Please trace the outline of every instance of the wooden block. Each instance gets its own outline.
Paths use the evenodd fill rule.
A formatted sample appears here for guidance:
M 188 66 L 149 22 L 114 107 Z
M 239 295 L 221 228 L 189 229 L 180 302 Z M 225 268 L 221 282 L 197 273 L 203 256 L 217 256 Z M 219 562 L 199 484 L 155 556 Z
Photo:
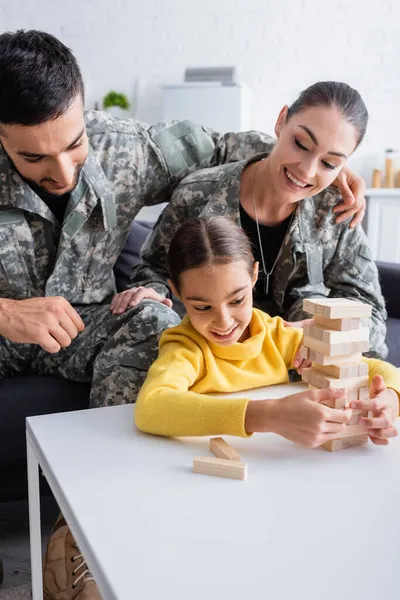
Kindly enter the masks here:
M 369 341 L 369 329 L 365 327 L 348 331 L 339 331 L 325 328 L 324 326 L 318 324 L 308 323 L 303 326 L 304 335 L 309 336 L 317 340 L 331 344 L 335 344 L 352 342 Z
M 226 459 L 226 460 L 241 461 L 241 457 L 237 451 L 221 437 L 211 438 L 209 444 L 210 450 L 216 457 Z
M 357 377 L 368 375 L 368 365 L 366 362 L 356 363 L 352 362 L 339 364 L 329 365 L 321 365 L 315 362 L 312 362 L 312 367 L 315 369 L 332 377 L 342 378 Z
M 341 398 L 333 399 L 329 399 L 321 403 L 331 408 L 340 409 L 348 408 L 350 402 L 358 400 L 358 394 L 359 390 L 356 389 L 352 390 L 347 390 Z M 316 386 L 309 384 L 309 389 L 323 389 Z
M 325 326 L 327 328 L 336 330 L 341 331 L 348 331 L 352 330 L 357 329 L 361 326 L 361 319 L 359 318 L 330 319 L 323 317 L 319 315 L 314 315 L 314 322 L 321 325 Z
M 330 357 L 333 357 L 349 355 L 355 353 L 361 353 L 369 350 L 369 340 L 361 341 L 331 344 L 312 338 L 309 336 L 305 335 L 303 339 L 303 345 L 317 352 Z M 319 364 L 329 364 L 322 362 Z M 332 364 L 338 361 L 334 361 Z
M 300 346 L 299 351 L 300 357 L 305 360 L 308 360 L 309 358 L 310 350 L 304 346 L 302 346 L 304 345 Z
M 321 445 L 326 449 L 332 452 L 356 446 L 362 445 L 368 442 L 368 435 L 364 433 L 355 436 L 351 436 L 346 438 L 332 440 Z
M 322 353 L 306 348 L 308 351 L 308 359 L 320 365 L 325 366 L 337 365 L 345 363 L 357 363 L 361 362 L 362 358 L 362 353 L 355 353 L 353 354 L 334 357 L 331 357 Z
M 347 426 L 337 435 L 337 439 L 340 439 L 345 438 L 350 436 L 354 436 L 362 433 L 366 433 L 367 432 L 367 428 L 363 425 L 359 424 L 355 425 Z
M 320 299 L 307 299 L 303 300 L 303 309 L 310 314 L 332 319 L 353 318 L 370 317 L 372 313 L 372 306 L 353 300 L 341 298 L 330 298 Z
M 338 410 L 347 408 L 349 403 L 348 394 L 345 394 L 343 397 L 334 399 L 330 399 L 323 402 L 321 403 L 331 408 L 340 409 Z M 315 386 L 311 385 L 308 385 L 309 389 L 320 389 Z
M 369 387 L 363 387 L 358 390 L 358 395 L 357 400 L 368 400 L 369 398 Z
M 240 480 L 245 480 L 247 476 L 247 464 L 240 462 L 210 457 L 196 457 L 193 462 L 193 472 L 199 474 L 210 475 Z
M 308 383 L 322 389 L 327 388 L 333 388 L 335 389 L 342 388 L 348 391 L 357 389 L 368 386 L 368 376 L 345 378 L 339 379 L 325 374 L 311 367 L 309 368 L 303 369 L 302 375 L 302 379 Z M 358 393 L 356 398 L 358 398 Z
M 367 417 L 368 415 L 368 411 L 364 411 L 360 410 L 356 409 L 358 410 L 352 410 L 352 415 L 348 423 L 348 426 L 358 425 L 359 424 L 359 419 L 362 417 Z
M 349 403 L 353 401 L 357 401 L 358 399 L 358 394 L 359 390 L 357 389 L 347 390 L 347 402 Z

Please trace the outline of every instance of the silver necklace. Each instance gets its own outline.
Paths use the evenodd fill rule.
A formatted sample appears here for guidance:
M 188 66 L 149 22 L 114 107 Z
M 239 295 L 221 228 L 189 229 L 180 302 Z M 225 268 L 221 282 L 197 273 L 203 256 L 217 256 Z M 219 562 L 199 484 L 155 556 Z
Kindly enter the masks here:
M 287 233 L 290 229 L 293 219 L 295 213 L 295 209 L 293 212 L 283 241 L 280 247 L 279 251 L 270 271 L 267 271 L 264 256 L 259 225 L 258 216 L 256 205 L 255 192 L 255 181 L 258 170 L 262 160 L 258 162 L 258 163 L 254 173 L 252 184 L 252 196 L 258 237 L 260 252 L 262 263 L 263 272 L 265 276 L 265 286 L 264 291 L 266 296 L 268 296 L 269 290 L 269 286 L 270 276 L 272 275 L 276 265 L 279 258 L 286 239 Z

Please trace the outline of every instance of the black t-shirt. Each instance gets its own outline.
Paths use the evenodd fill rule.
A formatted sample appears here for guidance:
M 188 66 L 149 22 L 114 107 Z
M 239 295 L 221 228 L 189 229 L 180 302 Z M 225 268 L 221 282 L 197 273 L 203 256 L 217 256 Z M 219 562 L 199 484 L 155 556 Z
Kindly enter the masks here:
M 36 190 L 35 191 L 52 212 L 60 224 L 64 223 L 63 222 L 66 209 L 70 197 L 70 193 L 65 194 L 61 196 L 52 195 L 42 190 Z
M 254 291 L 254 303 L 270 313 L 275 312 L 267 307 L 264 308 L 266 299 L 271 302 L 272 298 L 271 294 L 273 282 L 274 272 L 271 275 L 269 281 L 269 292 L 267 297 L 265 291 L 266 278 L 263 271 L 263 264 L 259 244 L 256 221 L 252 219 L 240 204 L 240 216 L 242 228 L 250 239 L 255 260 L 259 263 L 259 276 Z M 278 255 L 283 242 L 292 217 L 290 214 L 289 217 L 276 226 L 268 226 L 259 224 L 262 247 L 267 272 L 270 272 Z

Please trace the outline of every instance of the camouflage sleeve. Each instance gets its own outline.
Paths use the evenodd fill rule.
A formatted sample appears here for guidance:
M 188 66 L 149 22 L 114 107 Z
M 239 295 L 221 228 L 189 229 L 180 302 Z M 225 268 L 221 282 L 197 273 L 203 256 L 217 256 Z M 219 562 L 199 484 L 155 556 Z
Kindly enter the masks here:
M 157 292 L 164 296 L 168 296 L 170 291 L 167 282 L 168 278 L 167 255 L 170 243 L 175 233 L 182 224 L 188 220 L 187 205 L 187 194 L 189 193 L 185 186 L 177 188 L 172 196 L 171 201 L 163 211 L 153 229 L 145 241 L 141 253 L 141 263 L 134 268 L 131 279 L 130 287 L 134 287 L 141 286 L 154 288 Z
M 248 158 L 262 152 L 271 151 L 275 142 L 274 138 L 260 132 L 252 131 L 221 135 L 189 121 L 180 121 L 164 124 L 158 124 L 144 129 L 143 133 L 147 139 L 148 153 L 142 156 L 141 182 L 142 190 L 146 190 L 142 199 L 142 204 L 149 205 L 165 202 L 178 182 L 195 170 Z
M 324 282 L 326 287 L 330 289 L 329 297 L 340 297 L 351 298 L 372 305 L 372 318 L 365 323 L 370 329 L 370 350 L 367 356 L 384 359 L 388 352 L 385 342 L 387 312 L 379 281 L 378 269 L 372 258 L 367 238 L 361 226 L 351 229 L 345 224 L 338 242 L 334 256 L 324 271 Z M 296 301 L 285 315 L 285 319 L 290 321 L 306 319 L 311 317 L 302 310 L 302 299 Z M 320 294 L 310 294 L 310 297 L 315 297 Z

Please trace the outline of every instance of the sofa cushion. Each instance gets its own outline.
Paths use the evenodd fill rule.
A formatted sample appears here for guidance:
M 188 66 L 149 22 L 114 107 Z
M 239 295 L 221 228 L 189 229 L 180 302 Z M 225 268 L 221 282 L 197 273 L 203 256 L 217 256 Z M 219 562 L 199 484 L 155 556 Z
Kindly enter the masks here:
M 387 328 L 386 343 L 389 349 L 389 354 L 386 360 L 396 366 L 400 368 L 400 319 L 394 318 L 388 318 L 387 323 Z
M 88 408 L 89 404 L 90 384 L 78 383 L 54 377 L 23 376 L 1 380 L 0 386 L 0 467 L 22 464 L 26 463 L 25 426 L 26 417 Z
M 114 267 L 114 272 L 116 279 L 116 286 L 118 292 L 125 290 L 128 287 L 133 267 L 140 262 L 140 254 L 141 248 L 147 236 L 153 227 L 154 223 L 138 221 L 134 221 L 124 247 Z

